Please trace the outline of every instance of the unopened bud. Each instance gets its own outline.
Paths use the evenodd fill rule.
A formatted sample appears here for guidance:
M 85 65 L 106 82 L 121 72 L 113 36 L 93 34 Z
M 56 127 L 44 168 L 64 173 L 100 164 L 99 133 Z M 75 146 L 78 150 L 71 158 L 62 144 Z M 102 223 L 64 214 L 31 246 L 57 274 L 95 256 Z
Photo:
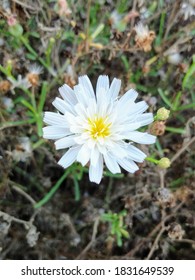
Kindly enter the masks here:
M 164 107 L 160 108 L 157 112 L 157 119 L 161 121 L 164 121 L 168 119 L 169 118 L 170 110 L 168 110 Z
M 51 44 L 55 43 L 55 38 L 52 37 L 49 39 L 50 43 L 53 43 Z
M 158 166 L 163 169 L 166 169 L 170 167 L 171 163 L 169 159 L 169 158 L 164 157 L 160 159 L 158 163 Z

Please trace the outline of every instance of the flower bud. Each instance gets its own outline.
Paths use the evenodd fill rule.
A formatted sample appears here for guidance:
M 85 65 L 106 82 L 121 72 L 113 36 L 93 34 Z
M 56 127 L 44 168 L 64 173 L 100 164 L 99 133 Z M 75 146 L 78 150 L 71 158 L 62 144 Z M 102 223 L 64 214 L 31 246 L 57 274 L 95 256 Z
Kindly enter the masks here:
M 169 159 L 169 158 L 164 157 L 160 159 L 158 163 L 158 166 L 163 169 L 166 169 L 170 167 L 171 163 Z
M 160 108 L 157 112 L 157 116 L 156 114 L 158 120 L 163 121 L 167 120 L 169 118 L 170 110 L 168 110 L 164 107 Z

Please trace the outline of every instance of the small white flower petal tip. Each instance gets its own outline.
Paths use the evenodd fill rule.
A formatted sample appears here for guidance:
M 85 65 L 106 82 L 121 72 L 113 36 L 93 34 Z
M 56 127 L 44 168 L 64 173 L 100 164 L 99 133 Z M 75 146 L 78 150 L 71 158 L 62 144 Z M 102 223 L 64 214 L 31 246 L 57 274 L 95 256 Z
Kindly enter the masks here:
M 79 83 L 72 89 L 64 84 L 59 90 L 63 100 L 57 97 L 53 103 L 58 111 L 58 113 L 46 112 L 44 116 L 44 121 L 48 126 L 43 129 L 44 134 L 43 138 L 55 140 L 56 149 L 68 149 L 58 163 L 63 167 L 66 168 L 76 161 L 84 165 L 89 164 L 89 178 L 91 182 L 100 183 L 103 175 L 104 164 L 111 173 L 120 173 L 122 168 L 131 173 L 137 172 L 138 168 L 135 162 L 143 162 L 146 156 L 144 153 L 134 146 L 134 142 L 142 144 L 151 144 L 155 143 L 156 137 L 147 133 L 137 131 L 137 129 L 153 122 L 153 115 L 150 113 L 144 113 L 149 106 L 143 101 L 135 103 L 138 93 L 133 89 L 128 90 L 122 97 L 118 97 L 121 85 L 121 80 L 114 78 L 110 85 L 108 76 L 103 75 L 98 78 L 95 92 L 87 75 L 79 77 Z

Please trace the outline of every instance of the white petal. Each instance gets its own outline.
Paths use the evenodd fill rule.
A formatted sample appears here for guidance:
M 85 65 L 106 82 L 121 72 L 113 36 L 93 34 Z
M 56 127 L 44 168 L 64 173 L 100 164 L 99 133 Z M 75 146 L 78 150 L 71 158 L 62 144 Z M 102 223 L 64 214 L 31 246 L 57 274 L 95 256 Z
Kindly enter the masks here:
M 88 101 L 90 97 L 85 90 L 82 85 L 79 84 L 79 85 L 74 86 L 74 91 L 79 103 L 81 103 L 85 108 L 88 104 Z
M 131 160 L 125 159 L 117 159 L 118 162 L 122 168 L 131 173 L 133 173 L 139 169 L 137 165 Z
M 138 115 L 138 118 L 137 116 L 136 121 L 140 122 L 140 127 L 143 126 L 147 125 L 153 122 L 154 118 L 153 119 L 153 114 L 151 113 L 143 113 L 145 114 Z
M 83 128 L 82 128 L 79 126 L 71 126 L 70 131 L 73 133 L 78 134 L 82 134 L 83 132 Z
M 128 102 L 128 103 L 130 102 L 134 102 L 136 99 L 138 95 L 137 91 L 133 89 L 131 89 L 127 91 L 119 100 L 119 106 L 123 106 L 124 105 Z
M 97 147 L 96 146 L 92 149 L 91 153 L 90 162 L 93 166 L 96 166 L 97 162 L 99 159 L 100 153 Z
M 94 91 L 91 83 L 87 75 L 86 75 L 79 77 L 79 84 L 81 84 L 85 91 L 88 95 L 88 98 L 91 98 L 89 97 L 94 98 L 95 96 Z
M 87 115 L 88 118 L 93 118 L 95 114 L 96 115 L 97 113 L 97 107 L 96 100 L 93 98 L 94 99 L 90 98 L 88 102 Z
M 69 136 L 63 138 L 56 141 L 55 144 L 57 150 L 62 149 L 69 148 L 71 146 L 75 145 L 74 137 L 73 135 L 69 135 Z
M 140 127 L 143 126 L 147 125 L 153 122 L 154 118 L 153 119 L 153 114 L 151 113 L 145 113 L 141 114 L 140 115 L 138 114 L 136 118 L 136 121 L 140 122 Z
M 108 90 L 108 95 L 110 99 L 115 100 L 117 97 L 119 93 L 121 85 L 121 80 L 114 78 L 111 84 L 109 91 Z
M 52 103 L 55 108 L 62 113 L 65 114 L 67 111 L 74 114 L 74 107 L 67 103 L 63 100 L 57 97 L 56 97 L 54 101 Z
M 81 163 L 84 167 L 87 164 L 90 158 L 91 151 L 90 150 L 87 144 L 84 144 L 81 148 L 79 152 L 78 153 L 77 157 L 77 161 Z
M 117 108 L 119 116 L 118 121 L 121 122 L 128 121 L 132 122 L 132 121 L 136 120 L 138 114 L 140 114 L 144 112 L 148 107 L 147 103 L 144 101 L 140 101 L 142 102 L 135 103 L 130 100 L 129 100 L 121 106 L 120 107 L 118 102 L 117 107 Z
M 108 76 L 104 75 L 100 75 L 97 81 L 96 90 L 96 96 L 99 96 L 101 94 L 102 90 L 106 93 L 104 94 L 106 94 L 109 88 L 109 80 Z
M 127 136 L 129 140 L 131 140 L 140 144 L 154 144 L 156 140 L 156 136 L 150 135 L 151 134 L 135 131 L 134 132 L 130 132 L 125 136 Z
M 140 128 L 140 124 L 139 122 L 129 123 L 127 122 L 122 125 L 117 125 L 119 126 L 115 128 L 117 129 L 118 127 L 118 132 L 121 134 L 125 135 L 127 133 L 131 131 L 133 131 L 139 128 Z
M 145 155 L 142 151 L 135 147 L 131 145 L 129 145 L 127 149 L 128 153 L 128 157 L 131 157 L 129 158 L 137 162 L 143 162 L 146 157 L 146 153 Z
M 110 104 L 111 104 L 111 100 L 110 99 L 106 93 L 105 89 L 100 90 L 97 96 L 97 103 L 98 115 L 103 117 L 103 116 L 107 115 L 107 110 Z
M 65 115 L 65 117 L 67 121 L 69 124 L 70 125 L 77 125 L 76 119 L 75 115 L 68 112 L 66 112 Z
M 70 166 L 71 164 L 75 162 L 77 155 L 80 149 L 80 146 L 75 146 L 77 147 L 73 147 L 68 150 L 58 162 L 58 164 L 62 166 L 64 168 L 66 168 Z
M 43 138 L 48 139 L 58 139 L 66 136 L 70 134 L 71 134 L 69 129 L 67 128 L 62 127 L 58 126 L 48 126 L 43 128 Z
M 78 103 L 76 102 L 78 102 L 74 92 L 74 90 L 73 90 L 66 84 L 65 84 L 59 88 L 60 95 L 61 95 L 66 102 L 71 104 L 74 105 Z
M 122 172 L 121 171 L 121 170 L 115 158 L 110 155 L 107 153 L 103 155 L 105 156 L 104 157 L 105 163 L 110 172 L 114 174 Z
M 127 157 L 127 153 L 126 148 L 121 145 L 124 145 L 120 142 L 121 143 L 117 142 L 119 143 L 114 143 L 113 147 L 111 148 L 110 149 L 111 152 L 115 157 L 119 158 L 123 158 Z
M 82 145 L 86 143 L 86 140 L 81 137 L 81 135 L 78 136 L 74 138 L 75 143 L 80 144 L 78 145 Z
M 99 184 L 102 178 L 103 170 L 103 159 L 101 154 L 100 156 L 96 166 L 94 166 L 91 164 L 90 163 L 89 172 L 89 178 L 91 182 L 95 182 L 95 183 Z
M 82 115 L 83 118 L 87 118 L 87 114 L 86 107 L 83 107 L 85 106 L 81 103 L 77 103 L 74 108 L 75 108 L 76 113 L 81 117 Z
M 66 120 L 65 116 L 58 113 L 50 112 L 45 112 L 44 115 L 43 121 L 48 124 L 51 125 L 57 125 L 67 127 L 68 125 L 66 121 Z
M 132 107 L 131 109 L 130 107 L 129 115 L 138 114 L 140 114 L 146 111 L 148 107 L 148 105 L 145 101 L 141 101 L 137 103 L 135 103 Z

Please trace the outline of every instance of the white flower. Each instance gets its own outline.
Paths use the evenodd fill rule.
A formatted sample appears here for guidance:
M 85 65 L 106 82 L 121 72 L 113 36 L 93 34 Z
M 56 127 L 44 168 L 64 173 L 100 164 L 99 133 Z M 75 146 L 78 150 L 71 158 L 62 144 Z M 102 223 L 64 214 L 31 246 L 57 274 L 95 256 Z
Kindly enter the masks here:
M 36 64 L 33 64 L 28 66 L 28 70 L 30 74 L 34 74 L 38 75 L 42 73 L 43 72 L 43 68 L 40 66 Z
M 184 19 L 185 21 L 189 19 L 190 17 L 195 15 L 195 8 L 193 7 L 194 5 L 194 1 L 191 0 L 191 1 L 188 2 L 190 3 L 184 2 L 181 4 L 181 8 L 180 13 L 183 14 Z
M 118 13 L 118 12 L 117 10 L 113 10 L 113 11 L 110 16 L 110 21 L 111 25 L 115 28 L 119 28 L 118 27 L 122 19 L 122 15 Z
M 11 83 L 12 84 L 11 89 L 12 90 L 16 89 L 14 88 L 18 88 L 22 87 L 27 89 L 31 86 L 29 82 L 26 78 L 22 78 L 21 74 L 20 76 L 19 74 L 17 77 L 17 80 L 15 80 L 11 78 L 8 77 L 8 79 Z
M 149 36 L 149 29 L 147 25 L 144 26 L 142 22 L 140 22 L 136 25 L 135 25 L 134 29 L 136 32 L 137 36 L 144 39 L 145 38 Z
M 120 166 L 132 174 L 139 169 L 134 161 L 141 162 L 145 159 L 146 155 L 132 144 L 135 142 L 145 144 L 154 144 L 156 137 L 147 133 L 139 132 L 134 130 L 149 124 L 153 121 L 153 117 L 152 113 L 144 113 L 148 107 L 145 101 L 135 103 L 138 94 L 134 89 L 130 89 L 122 97 L 118 97 L 119 92 L 121 85 L 121 80 L 114 78 L 110 86 L 108 76 L 99 76 L 96 87 L 96 96 L 88 76 L 83 76 L 79 78 L 79 84 L 72 89 L 66 84 L 58 89 L 63 99 L 57 98 L 53 101 L 53 105 L 61 113 L 45 112 L 44 120 L 49 126 L 43 128 L 44 138 L 57 140 L 55 143 L 56 149 L 69 149 L 62 157 L 58 163 L 65 168 L 69 167 L 74 161 L 80 162 L 84 167 L 89 161 L 89 179 L 93 182 L 100 183 L 103 172 L 103 161 L 111 173 L 121 173 Z
M 150 51 L 151 49 L 151 45 L 155 37 L 155 33 L 154 31 L 150 31 L 147 25 L 144 26 L 141 21 L 136 25 L 135 25 L 134 29 L 136 33 L 135 40 L 137 48 L 138 47 L 142 49 L 146 52 Z

